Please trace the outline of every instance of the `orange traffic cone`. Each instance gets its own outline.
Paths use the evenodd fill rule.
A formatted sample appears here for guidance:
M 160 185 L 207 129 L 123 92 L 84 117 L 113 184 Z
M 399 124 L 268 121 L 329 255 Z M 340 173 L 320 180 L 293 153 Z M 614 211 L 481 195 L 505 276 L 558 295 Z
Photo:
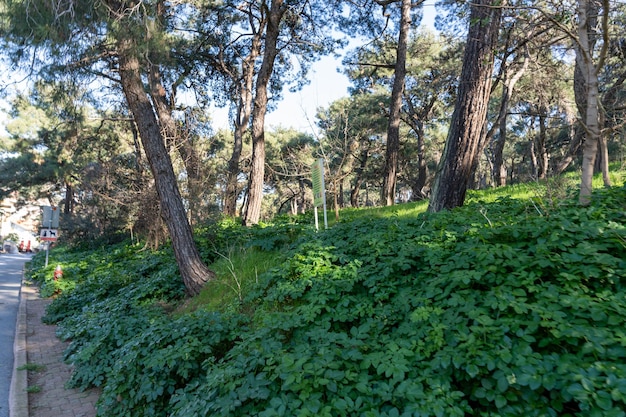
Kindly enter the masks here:
M 54 280 L 56 281 L 63 276 L 63 272 L 61 266 L 62 265 L 57 265 L 57 266 L 54 272 Z

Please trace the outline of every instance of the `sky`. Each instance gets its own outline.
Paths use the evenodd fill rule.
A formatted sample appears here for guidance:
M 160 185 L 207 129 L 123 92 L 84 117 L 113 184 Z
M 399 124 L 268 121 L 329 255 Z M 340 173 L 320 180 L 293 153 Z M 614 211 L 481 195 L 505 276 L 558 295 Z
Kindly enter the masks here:
M 318 107 L 326 107 L 334 101 L 348 95 L 349 79 L 342 73 L 338 72 L 343 56 L 338 58 L 324 57 L 313 65 L 309 75 L 311 82 L 298 92 L 293 93 L 285 92 L 283 100 L 278 104 L 276 109 L 266 115 L 266 128 L 292 128 L 299 131 L 316 134 L 315 115 Z M 435 6 L 435 0 L 427 0 L 424 4 L 424 16 L 421 25 L 434 30 Z M 216 128 L 230 128 L 226 109 L 212 109 Z
M 275 111 L 266 115 L 266 124 L 271 127 L 291 127 L 300 131 L 310 131 L 315 123 L 315 115 L 318 108 L 327 106 L 332 102 L 348 95 L 349 79 L 343 74 L 338 72 L 342 58 L 324 57 L 314 65 L 311 72 L 311 82 L 298 92 L 292 93 L 287 92 Z
M 292 93 L 285 91 L 281 100 L 274 111 L 270 112 L 266 115 L 266 128 L 274 128 L 283 127 L 311 133 L 315 132 L 315 116 L 317 108 L 328 106 L 331 102 L 348 95 L 349 80 L 345 75 L 336 71 L 341 65 L 342 57 L 336 58 L 327 56 L 314 63 L 309 74 L 310 83 L 299 91 Z M 213 107 L 211 110 L 215 129 L 231 129 L 231 124 L 228 118 L 227 109 Z

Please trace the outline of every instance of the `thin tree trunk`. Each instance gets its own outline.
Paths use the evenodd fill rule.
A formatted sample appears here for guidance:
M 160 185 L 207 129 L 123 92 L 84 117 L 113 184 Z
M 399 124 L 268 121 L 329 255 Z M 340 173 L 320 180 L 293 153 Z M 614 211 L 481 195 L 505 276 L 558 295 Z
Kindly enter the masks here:
M 597 100 L 598 100 L 598 80 L 591 54 L 591 48 L 589 36 L 588 8 L 589 8 L 587 0 L 580 0 L 578 13 L 579 17 L 579 26 L 578 31 L 580 46 L 577 50 L 576 57 L 576 65 L 578 65 L 585 80 L 586 92 L 585 96 L 586 100 L 585 113 L 585 126 L 586 134 L 583 143 L 583 155 L 581 183 L 579 200 L 581 204 L 588 204 L 592 191 L 592 182 L 598 143 L 599 132 Z
M 299 185 L 298 203 L 299 211 L 295 214 L 304 214 L 306 210 L 305 203 L 306 189 L 304 180 L 300 177 L 298 181 Z
M 495 145 L 493 149 L 493 169 L 492 173 L 494 180 L 494 182 L 497 187 L 501 187 L 506 185 L 507 173 L 503 158 L 504 145 L 506 141 L 507 125 L 507 116 L 500 118 L 499 129 L 499 135 L 498 140 L 495 141 Z
M 424 192 L 424 188 L 427 184 L 428 174 L 425 151 L 426 151 L 424 137 L 423 120 L 427 119 L 438 98 L 437 94 L 430 97 L 430 99 L 422 108 L 419 112 L 414 107 L 410 100 L 407 100 L 408 114 L 406 122 L 416 134 L 417 140 L 418 175 L 411 185 L 412 191 L 412 200 L 416 201 L 427 198 L 427 193 Z
M 205 266 L 200 257 L 194 242 L 191 228 L 188 222 L 170 159 L 151 103 L 145 91 L 141 78 L 139 61 L 132 53 L 134 46 L 132 40 L 121 40 L 119 44 L 119 73 L 123 91 L 138 128 L 140 138 L 153 175 L 162 210 L 162 215 L 167 226 L 171 238 L 175 256 L 184 284 L 189 295 L 197 295 L 208 280 L 214 279 L 215 274 Z
M 579 0 L 578 9 L 578 46 L 576 50 L 576 64 L 581 71 L 586 85 L 585 126 L 586 135 L 583 144 L 583 151 L 582 170 L 579 202 L 584 205 L 589 204 L 592 192 L 592 183 L 595 163 L 600 135 L 599 113 L 598 102 L 599 97 L 598 72 L 603 63 L 608 45 L 606 22 L 608 15 L 608 0 L 602 1 L 604 15 L 603 20 L 604 44 L 597 63 L 594 62 L 593 51 L 595 43 L 594 34 L 599 7 L 598 3 L 594 0 Z
M 268 100 L 268 87 L 277 54 L 277 43 L 279 35 L 279 26 L 284 14 L 287 9 L 283 0 L 272 0 L 269 12 L 264 48 L 263 60 L 257 77 L 253 110 L 252 115 L 252 157 L 248 190 L 248 198 L 243 223 L 247 226 L 257 224 L 260 218 L 263 191 L 265 167 L 265 133 L 264 126 Z
M 66 180 L 65 183 L 65 195 L 64 208 L 63 212 L 65 215 L 69 215 L 73 214 L 74 209 L 73 205 L 74 197 L 74 189 L 70 182 Z
M 576 121 L 576 117 L 573 111 L 567 111 L 567 118 L 569 126 L 570 135 L 570 143 L 567 151 L 563 158 L 559 161 L 554 170 L 554 175 L 561 175 L 569 166 L 577 155 L 583 139 L 583 130 Z M 574 83 L 576 86 L 576 76 Z
M 188 215 L 191 222 L 198 215 L 198 208 L 202 190 L 202 182 L 199 158 L 190 135 L 184 137 L 182 132 L 177 126 L 176 121 L 173 116 L 173 105 L 174 97 L 168 100 L 165 88 L 162 82 L 162 76 L 158 66 L 154 62 L 150 66 L 149 76 L 150 88 L 150 96 L 158 117 L 158 122 L 162 133 L 165 137 L 166 150 L 173 146 L 180 156 L 186 171 L 188 192 L 187 199 L 189 206 Z
M 176 146 L 184 165 L 187 178 L 188 193 L 187 198 L 189 206 L 188 215 L 189 219 L 192 224 L 202 219 L 201 211 L 203 192 L 203 172 L 200 157 L 198 152 L 197 143 L 194 139 L 194 136 L 190 129 L 185 128 L 183 131 L 179 130 L 177 135 Z M 185 124 L 188 126 L 193 122 L 190 122 Z
M 338 182 L 342 180 L 335 178 L 333 182 L 333 204 L 335 216 L 335 220 L 339 220 L 339 193 L 340 193 L 339 189 Z
M 400 142 L 399 133 L 400 127 L 402 102 L 406 73 L 406 64 L 409 32 L 411 24 L 411 0 L 401 0 L 401 18 L 394 74 L 394 81 L 392 90 L 387 138 L 385 170 L 385 175 L 383 179 L 383 203 L 388 206 L 394 205 L 395 201 L 396 186 L 398 165 Z
M 502 92 L 501 100 L 498 118 L 486 140 L 490 140 L 489 136 L 493 137 L 497 126 L 499 133 L 499 137 L 493 149 L 492 170 L 493 179 L 496 186 L 502 186 L 506 185 L 506 167 L 504 166 L 503 153 L 506 140 L 507 126 L 507 118 L 510 100 L 512 96 L 514 88 L 517 83 L 526 71 L 530 62 L 528 50 L 526 48 L 522 67 L 510 78 L 508 78 L 508 71 L 505 71 Z
M 542 105 L 539 109 L 538 120 L 539 118 L 539 133 L 537 137 L 536 146 L 537 153 L 539 157 L 537 160 L 538 167 L 537 172 L 537 178 L 541 179 L 545 179 L 547 175 L 548 167 L 548 154 L 546 149 L 547 131 L 546 126 L 547 108 Z
M 253 38 L 250 53 L 242 63 L 242 79 L 239 85 L 239 101 L 237 115 L 235 120 L 234 141 L 232 154 L 228 164 L 224 209 L 225 214 L 232 216 L 236 216 L 237 212 L 237 201 L 239 193 L 238 180 L 240 172 L 240 163 L 243 144 L 243 137 L 249 126 L 252 110 L 255 63 L 260 54 L 261 42 L 261 36 L 264 29 L 264 24 L 260 24 L 258 29 Z
M 538 178 L 538 174 L 539 170 L 538 165 L 538 161 L 535 146 L 535 142 L 532 138 L 530 141 L 529 139 L 529 150 L 528 150 L 531 163 L 531 171 L 532 179 L 535 180 Z
M 237 212 L 237 199 L 239 194 L 238 179 L 240 171 L 240 163 L 243 144 L 243 133 L 245 130 L 244 125 L 237 122 L 235 123 L 233 149 L 231 157 L 228 163 L 224 202 L 224 213 L 229 216 L 236 216 Z
M 350 194 L 350 200 L 351 206 L 356 208 L 359 207 L 359 196 L 365 170 L 367 165 L 369 153 L 369 149 L 364 149 L 361 154 L 360 163 L 359 167 L 355 171 L 356 176 L 353 187 Z
M 417 138 L 417 146 L 418 172 L 417 176 L 411 185 L 412 197 L 410 198 L 414 201 L 425 199 L 427 195 L 423 192 L 427 179 L 427 169 L 425 153 L 425 146 L 423 124 L 414 111 L 409 118 L 408 122 L 415 133 Z
M 494 62 L 494 54 L 502 12 L 501 6 L 503 2 L 496 0 L 479 0 L 471 4 L 470 23 L 465 50 L 458 94 L 444 151 L 438 169 L 428 210 L 434 212 L 463 205 L 467 189 L 478 152 L 479 142 L 484 129 L 491 87 L 491 78 Z
M 339 181 L 339 190 L 338 203 L 340 208 L 344 208 L 345 207 L 344 196 L 344 180 L 345 176 L 342 176 L 340 180 Z
M 600 163 L 603 180 L 604 187 L 610 187 L 612 186 L 609 174 L 609 160 L 608 149 L 607 145 L 606 140 L 601 134 L 598 139 Z
M 418 131 L 416 132 L 417 136 L 417 147 L 418 169 L 418 175 L 414 185 L 413 192 L 413 200 L 422 199 L 427 198 L 427 193 L 423 192 L 426 185 L 428 169 L 427 168 L 425 153 L 425 142 L 424 137 L 423 124 L 420 122 Z

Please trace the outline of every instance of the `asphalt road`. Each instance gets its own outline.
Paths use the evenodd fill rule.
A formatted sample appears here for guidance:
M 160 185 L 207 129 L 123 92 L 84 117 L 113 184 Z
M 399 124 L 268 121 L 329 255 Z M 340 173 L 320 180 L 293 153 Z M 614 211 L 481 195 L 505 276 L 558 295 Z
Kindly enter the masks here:
M 19 302 L 22 272 L 24 264 L 31 256 L 19 254 L 0 254 L 0 417 L 9 417 L 9 392 L 12 375 L 14 359 L 13 351 L 16 321 Z

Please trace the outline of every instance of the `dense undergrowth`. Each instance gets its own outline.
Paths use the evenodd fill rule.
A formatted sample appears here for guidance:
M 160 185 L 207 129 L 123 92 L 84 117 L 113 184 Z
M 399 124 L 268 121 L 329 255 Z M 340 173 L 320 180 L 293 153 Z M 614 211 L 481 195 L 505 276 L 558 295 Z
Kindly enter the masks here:
M 100 416 L 447 416 L 626 416 L 626 187 L 598 191 L 590 207 L 579 207 L 573 200 L 517 199 L 502 198 L 484 203 L 477 194 L 467 206 L 449 212 L 402 215 L 400 210 L 372 215 L 353 213 L 327 230 L 315 233 L 309 225 L 311 219 L 281 219 L 273 225 L 249 229 L 227 222 L 204 229 L 199 235 L 200 251 L 220 274 L 220 283 L 210 283 L 199 299 L 186 301 L 169 251 L 147 252 L 129 244 L 86 251 L 56 248 L 49 268 L 43 268 L 41 258 L 36 256 L 30 267 L 44 294 L 60 293 L 47 312 L 46 321 L 59 324 L 59 335 L 71 342 L 65 358 L 76 366 L 70 384 L 75 387 L 101 386 Z M 52 281 L 52 270 L 57 263 L 64 265 L 63 280 Z

